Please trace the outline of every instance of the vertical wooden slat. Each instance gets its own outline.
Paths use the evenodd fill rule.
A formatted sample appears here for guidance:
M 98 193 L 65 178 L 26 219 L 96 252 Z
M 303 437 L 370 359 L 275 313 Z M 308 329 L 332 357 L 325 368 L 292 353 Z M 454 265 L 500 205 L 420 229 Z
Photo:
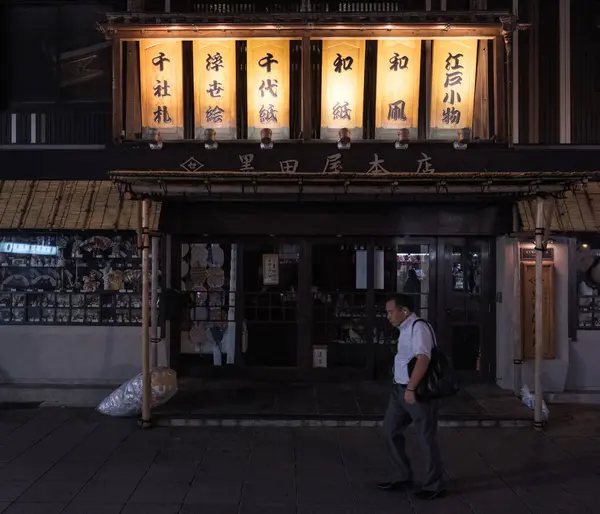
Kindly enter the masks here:
M 540 7 L 539 14 L 539 64 L 539 82 L 545 86 L 539 89 L 539 144 L 558 144 L 560 139 L 559 134 L 559 94 L 560 88 L 559 39 L 558 35 L 559 25 L 559 9 L 558 0 L 544 0 Z
M 600 32 L 596 25 L 600 17 L 600 3 L 594 0 L 576 0 L 571 2 L 571 131 L 571 143 L 576 144 L 600 144 L 600 125 L 597 114 L 600 110 Z
M 311 43 L 311 64 L 312 68 L 311 83 L 312 99 L 315 101 L 312 101 L 312 128 L 313 132 L 312 137 L 316 139 L 320 139 L 321 117 L 321 92 L 322 64 L 322 40 L 316 41 L 312 40 Z
M 302 65 L 302 78 L 301 87 L 302 109 L 302 134 L 305 141 L 310 140 L 312 136 L 312 77 L 312 60 L 311 43 L 309 35 L 302 38 L 302 49 L 301 53 Z
M 236 41 L 236 91 L 237 99 L 236 103 L 237 123 L 237 139 L 247 139 L 248 135 L 248 114 L 247 91 L 247 62 L 246 41 Z
M 367 40 L 365 47 L 365 64 L 364 95 L 363 102 L 364 106 L 363 113 L 363 139 L 375 139 L 375 124 L 376 116 L 375 112 L 376 106 L 377 76 L 377 40 Z
M 496 37 L 493 42 L 494 60 L 494 132 L 498 140 L 502 141 L 506 141 L 507 137 L 507 120 L 506 97 L 505 55 L 504 43 L 502 37 Z
M 193 54 L 193 41 L 182 41 L 182 57 L 183 79 L 183 112 L 184 140 L 194 139 L 195 135 L 194 79 Z
M 537 145 L 540 141 L 540 82 L 539 78 L 540 72 L 539 47 L 540 0 L 529 0 L 529 18 L 531 26 L 528 32 L 529 39 L 528 78 L 528 96 L 529 100 L 527 104 L 528 108 L 528 143 Z
M 475 90 L 473 117 L 473 136 L 486 140 L 490 138 L 489 129 L 490 125 L 489 121 L 490 103 L 488 94 L 489 92 L 488 75 L 488 41 L 484 40 L 479 40 L 478 45 Z
M 122 68 L 123 54 L 121 40 L 117 38 L 113 39 L 112 54 L 112 91 L 113 113 L 113 125 L 112 130 L 113 142 L 120 142 L 123 129 L 123 83 L 122 76 L 123 72 Z
M 140 87 L 140 80 L 139 43 L 136 41 L 125 42 L 127 59 L 126 64 L 126 83 L 125 87 L 126 91 L 125 127 L 126 139 L 132 140 L 141 138 L 141 110 Z

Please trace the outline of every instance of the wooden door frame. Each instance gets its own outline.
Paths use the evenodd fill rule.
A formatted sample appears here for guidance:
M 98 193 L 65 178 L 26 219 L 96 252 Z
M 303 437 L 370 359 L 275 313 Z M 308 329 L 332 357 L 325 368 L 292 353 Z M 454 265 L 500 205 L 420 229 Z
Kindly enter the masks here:
M 472 374 L 476 381 L 494 382 L 496 369 L 495 293 L 496 289 L 495 239 L 487 237 L 455 237 L 439 237 L 438 242 L 438 253 L 441 257 L 439 263 L 437 310 L 437 320 L 441 347 L 451 359 L 452 355 L 450 340 L 451 336 L 450 326 L 446 313 L 449 301 L 452 275 L 448 266 L 451 261 L 451 247 L 476 245 L 480 248 L 482 265 L 481 272 L 482 277 L 481 308 L 480 315 L 482 316 L 480 338 L 481 342 L 480 351 L 480 372 Z M 454 293 L 459 297 L 460 293 Z
M 438 308 L 438 244 L 439 238 L 435 236 L 391 236 L 387 237 L 377 237 L 373 239 L 373 250 L 371 259 L 374 260 L 374 251 L 377 246 L 389 246 L 408 245 L 427 245 L 429 249 L 429 267 L 430 281 L 428 294 L 428 321 L 437 329 L 436 323 Z M 376 371 L 375 354 L 377 350 L 376 345 L 372 344 L 370 354 L 371 352 L 373 378 L 383 379 L 375 375 Z M 374 265 L 370 271 L 374 282 Z M 374 286 L 372 291 L 374 300 L 375 291 Z M 373 322 L 375 322 L 375 317 L 373 314 Z

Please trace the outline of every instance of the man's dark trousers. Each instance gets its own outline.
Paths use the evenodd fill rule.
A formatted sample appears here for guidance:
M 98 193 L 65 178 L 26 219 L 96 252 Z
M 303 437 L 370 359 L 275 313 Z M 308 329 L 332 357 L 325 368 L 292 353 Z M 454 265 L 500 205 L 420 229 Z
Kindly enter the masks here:
M 423 460 L 425 472 L 425 478 L 422 485 L 422 489 L 434 492 L 439 492 L 444 488 L 443 481 L 443 469 L 437 437 L 437 409 L 436 402 L 418 402 L 414 404 L 407 404 L 404 398 L 406 386 L 394 385 L 383 423 L 383 431 L 385 436 L 388 456 L 394 472 L 393 481 L 404 481 L 413 479 L 411 466 L 405 450 L 405 444 L 404 431 L 413 421 Z

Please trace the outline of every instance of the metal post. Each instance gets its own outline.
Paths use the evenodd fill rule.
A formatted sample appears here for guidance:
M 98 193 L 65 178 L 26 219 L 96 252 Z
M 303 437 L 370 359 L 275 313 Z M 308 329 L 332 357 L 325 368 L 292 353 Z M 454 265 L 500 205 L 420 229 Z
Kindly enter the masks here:
M 542 430 L 544 421 L 542 408 L 543 400 L 542 377 L 543 343 L 543 253 L 543 246 L 544 226 L 545 220 L 544 211 L 545 201 L 542 197 L 538 197 L 537 202 L 535 238 L 536 242 L 535 283 L 535 404 L 534 427 L 537 430 Z
M 141 201 L 142 235 L 142 324 L 142 416 L 140 422 L 140 428 L 148 428 L 151 424 L 151 385 L 150 364 L 149 331 L 149 296 L 150 292 L 149 287 L 149 238 L 148 234 L 149 228 L 149 201 L 145 199 Z
M 160 339 L 158 336 L 158 311 L 157 307 L 158 299 L 158 271 L 159 249 L 159 237 L 152 237 L 151 256 L 151 302 L 150 307 L 151 311 L 150 318 L 150 339 L 151 345 L 150 364 L 151 368 L 157 367 L 158 355 L 158 344 L 160 343 Z

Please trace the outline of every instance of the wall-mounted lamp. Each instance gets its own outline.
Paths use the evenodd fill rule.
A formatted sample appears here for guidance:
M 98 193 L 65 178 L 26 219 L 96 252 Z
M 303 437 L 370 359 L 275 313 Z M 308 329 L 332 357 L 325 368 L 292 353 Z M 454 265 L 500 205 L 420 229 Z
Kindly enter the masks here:
M 163 142 L 159 131 L 155 128 L 151 128 L 149 131 L 149 146 L 151 150 L 160 150 L 163 146 Z
M 351 145 L 351 131 L 346 128 L 341 128 L 338 133 L 338 137 L 339 137 L 337 146 L 339 150 L 346 150 L 350 149 Z
M 267 128 L 261 129 L 260 133 L 261 137 L 260 148 L 263 150 L 269 150 L 273 148 L 272 134 L 272 130 Z
M 399 130 L 398 131 L 398 138 L 394 144 L 395 150 L 405 150 L 409 147 L 410 133 L 408 128 L 404 128 Z
M 218 148 L 218 143 L 216 140 L 216 130 L 208 128 L 204 130 L 204 145 L 206 150 L 214 150 Z
M 467 150 L 468 144 L 471 140 L 471 132 L 470 128 L 463 128 L 457 130 L 457 140 L 453 141 L 453 146 L 455 150 Z

